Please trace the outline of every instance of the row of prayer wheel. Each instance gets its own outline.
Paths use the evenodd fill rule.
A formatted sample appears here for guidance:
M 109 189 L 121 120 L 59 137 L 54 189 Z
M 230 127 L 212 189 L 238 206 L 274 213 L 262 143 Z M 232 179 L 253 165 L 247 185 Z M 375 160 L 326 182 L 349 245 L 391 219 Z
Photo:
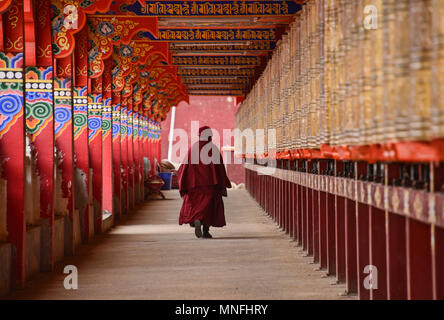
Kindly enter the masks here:
M 259 155 L 273 150 L 280 151 L 299 149 L 318 149 L 325 144 L 333 146 L 356 146 L 409 141 L 427 141 L 444 137 L 444 0 L 310 0 L 306 4 L 278 45 L 277 49 L 261 76 L 243 102 L 236 116 L 236 127 L 240 129 L 265 129 L 264 144 L 251 142 L 245 148 Z M 267 139 L 269 129 L 276 129 L 276 146 L 273 139 Z

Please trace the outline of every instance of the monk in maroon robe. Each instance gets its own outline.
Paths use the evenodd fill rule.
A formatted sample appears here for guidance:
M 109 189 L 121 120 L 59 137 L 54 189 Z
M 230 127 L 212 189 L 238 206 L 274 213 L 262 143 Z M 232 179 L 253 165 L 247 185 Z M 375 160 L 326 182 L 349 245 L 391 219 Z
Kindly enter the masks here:
M 189 224 L 195 228 L 195 235 L 199 238 L 213 238 L 209 232 L 210 226 L 217 227 L 222 227 L 226 225 L 224 213 L 224 208 L 222 196 L 227 196 L 226 188 L 231 188 L 231 184 L 226 174 L 225 168 L 222 157 L 219 150 L 211 141 L 212 136 L 211 129 L 207 126 L 199 128 L 199 141 L 194 144 L 190 149 L 185 160 L 181 165 L 178 171 L 179 189 L 180 194 L 184 199 L 179 218 L 179 224 Z

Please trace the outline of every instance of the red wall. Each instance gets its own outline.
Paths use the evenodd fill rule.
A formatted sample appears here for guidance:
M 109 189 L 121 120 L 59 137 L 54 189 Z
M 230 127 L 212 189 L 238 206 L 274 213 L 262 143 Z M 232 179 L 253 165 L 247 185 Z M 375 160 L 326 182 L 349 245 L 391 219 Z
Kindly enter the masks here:
M 218 131 L 221 137 L 220 145 L 222 146 L 222 135 L 224 129 L 234 129 L 234 117 L 238 107 L 234 98 L 225 97 L 219 96 L 190 96 L 190 105 L 183 102 L 176 108 L 175 121 L 174 127 L 183 129 L 188 133 L 189 139 L 188 145 L 190 146 L 191 142 L 191 121 L 199 121 L 199 127 L 206 125 Z M 227 164 L 227 170 L 228 176 L 232 182 L 237 184 L 245 182 L 244 171 L 242 165 L 236 164 Z M 171 117 L 171 111 L 166 119 L 162 124 L 162 159 L 168 159 L 168 136 L 170 131 Z

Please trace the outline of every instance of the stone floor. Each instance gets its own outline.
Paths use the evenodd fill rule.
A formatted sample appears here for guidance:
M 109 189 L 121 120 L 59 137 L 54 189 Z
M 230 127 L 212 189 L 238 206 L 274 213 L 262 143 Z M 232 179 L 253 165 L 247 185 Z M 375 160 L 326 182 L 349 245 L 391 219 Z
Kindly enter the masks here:
M 213 239 L 196 239 L 193 229 L 188 226 L 179 226 L 177 222 L 181 201 L 177 191 L 166 192 L 167 200 L 153 200 L 142 205 L 108 233 L 97 237 L 90 243 L 83 246 L 77 256 L 65 258 L 64 262 L 52 273 L 40 274 L 28 282 L 25 289 L 15 291 L 9 298 L 18 299 L 355 299 L 344 295 L 345 285 L 335 283 L 335 278 L 325 276 L 325 271 L 316 270 L 318 266 L 311 263 L 312 258 L 306 256 L 273 222 L 244 190 L 232 190 L 225 200 L 227 226 L 220 229 L 212 228 Z M 74 265 L 78 268 L 79 289 L 66 291 L 63 284 L 65 276 L 62 269 L 66 265 Z

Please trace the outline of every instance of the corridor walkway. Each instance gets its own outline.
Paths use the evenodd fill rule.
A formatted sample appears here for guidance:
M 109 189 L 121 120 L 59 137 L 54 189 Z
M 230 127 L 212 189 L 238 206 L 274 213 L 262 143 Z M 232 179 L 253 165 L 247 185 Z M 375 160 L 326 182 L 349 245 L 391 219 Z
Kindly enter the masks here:
M 181 201 L 177 191 L 166 192 L 168 200 L 158 200 L 147 202 L 107 234 L 96 237 L 94 241 L 81 247 L 78 256 L 66 258 L 54 273 L 38 275 L 35 279 L 28 282 L 26 289 L 15 291 L 10 298 L 29 299 L 352 299 L 341 295 L 345 289 L 345 285 L 336 285 L 334 277 L 325 277 L 325 271 L 316 271 L 316 265 L 310 264 L 311 258 L 307 257 L 268 217 L 244 190 L 232 190 L 225 201 L 228 226 L 222 229 L 212 229 L 213 239 L 196 239 L 192 227 L 177 225 Z M 79 290 L 65 290 L 63 286 L 63 265 L 74 264 L 79 272 Z

